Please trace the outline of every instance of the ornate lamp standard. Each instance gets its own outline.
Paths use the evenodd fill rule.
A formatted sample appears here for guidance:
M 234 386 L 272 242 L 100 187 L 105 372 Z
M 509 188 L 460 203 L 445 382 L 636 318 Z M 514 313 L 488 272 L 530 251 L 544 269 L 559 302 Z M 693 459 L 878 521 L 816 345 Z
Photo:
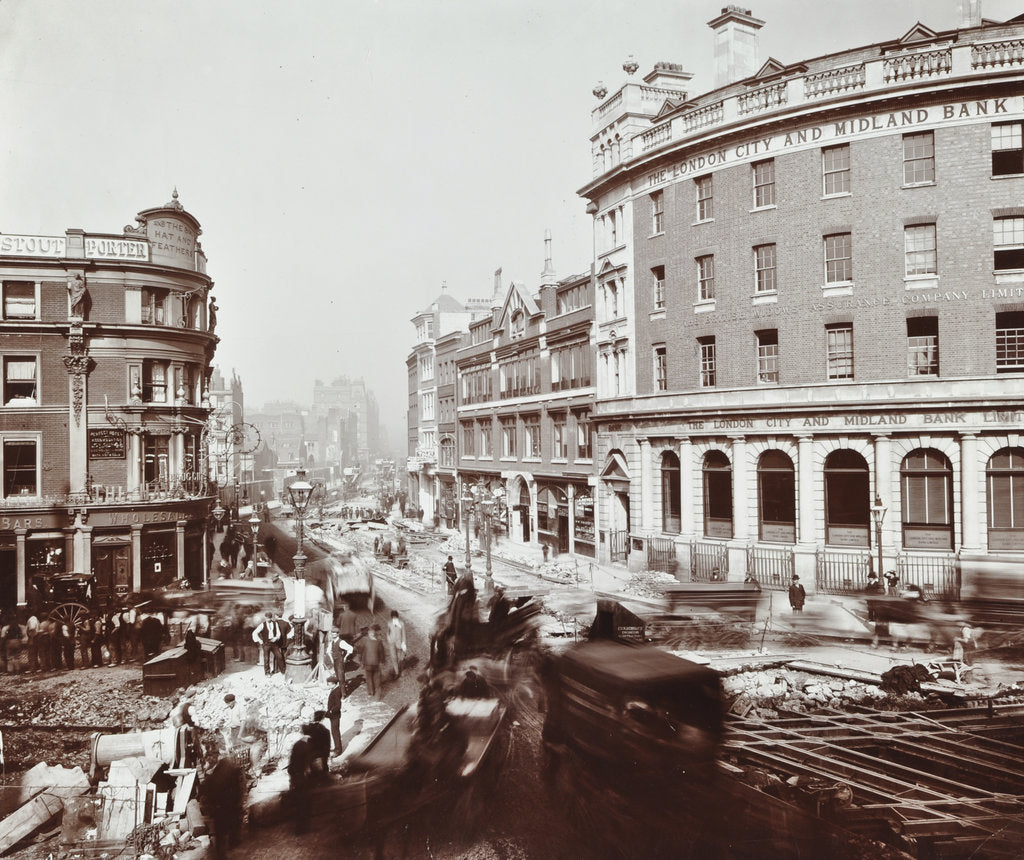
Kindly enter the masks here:
M 494 587 L 492 571 L 491 550 L 491 541 L 492 519 L 496 500 L 485 488 L 481 487 L 481 506 L 485 529 L 485 536 L 486 558 L 484 592 L 487 595 L 493 594 Z
M 253 537 L 253 546 L 252 557 L 253 575 L 254 579 L 258 573 L 258 538 L 261 521 L 257 514 L 254 511 L 248 521 Z
M 303 550 L 304 526 L 303 522 L 312 494 L 313 486 L 305 480 L 306 471 L 301 469 L 296 471 L 298 480 L 292 482 L 288 489 L 298 524 L 298 545 L 296 554 L 293 558 L 295 583 L 294 588 L 293 634 L 286 658 L 286 676 L 292 680 L 308 678 L 311 661 L 305 647 L 305 628 L 306 620 L 304 567 L 306 560 Z
M 883 553 L 882 530 L 885 515 L 887 510 L 886 506 L 882 502 L 880 496 L 876 494 L 874 503 L 870 509 L 875 528 L 878 560 L 878 574 L 880 582 L 883 575 Z
M 472 571 L 471 562 L 470 527 L 471 514 L 474 504 L 474 498 L 469 487 L 464 485 L 464 494 L 462 500 L 462 514 L 466 530 L 466 547 L 465 566 L 467 571 Z
M 221 524 L 226 512 L 218 500 L 217 504 L 211 512 L 211 515 L 215 522 L 215 533 L 221 533 Z M 204 589 L 209 586 L 210 573 L 213 563 L 213 558 L 206 558 L 206 564 L 204 574 Z M 208 534 L 205 542 L 204 551 L 212 545 L 212 537 Z

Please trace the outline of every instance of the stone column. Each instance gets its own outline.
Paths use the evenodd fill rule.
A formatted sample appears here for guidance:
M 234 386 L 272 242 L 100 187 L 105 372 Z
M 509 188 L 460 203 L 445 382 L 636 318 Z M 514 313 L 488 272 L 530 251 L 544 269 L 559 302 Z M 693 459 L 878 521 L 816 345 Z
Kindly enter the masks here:
M 135 523 L 130 525 L 131 531 L 132 561 L 132 573 L 133 591 L 139 591 L 142 587 L 142 549 L 141 542 L 143 525 L 139 523 Z
M 748 471 L 746 459 L 746 446 L 745 437 L 741 436 L 730 437 L 732 450 L 733 484 L 733 539 L 739 541 L 746 541 L 749 537 L 749 518 L 748 514 L 749 504 Z
M 680 464 L 681 518 L 681 537 L 686 540 L 691 540 L 697 532 L 694 521 L 695 513 L 695 506 L 694 501 L 697 488 L 694 484 L 693 447 L 690 439 L 686 437 L 678 440 L 678 453 Z
M 65 546 L 64 547 L 66 570 L 73 571 L 77 569 L 75 565 L 75 530 L 73 526 L 63 530 Z
M 978 484 L 978 436 L 973 433 L 961 434 L 960 443 L 961 477 L 961 503 L 962 529 L 961 550 L 977 551 L 981 549 L 981 513 L 984 508 Z
M 92 573 L 92 564 L 91 555 L 93 526 L 83 525 L 79 529 L 81 536 L 81 571 L 88 573 Z
M 142 429 L 133 427 L 128 433 L 128 466 L 125 472 L 125 487 L 130 497 L 132 493 L 137 492 L 142 482 Z
M 798 446 L 797 479 L 799 508 L 798 513 L 798 543 L 807 546 L 814 545 L 816 541 L 815 528 L 814 480 L 813 471 L 813 438 L 809 436 L 797 436 Z
M 654 530 L 652 469 L 650 440 L 645 437 L 637 439 L 640 449 L 640 480 L 641 484 L 640 501 L 640 533 L 649 533 Z
M 27 529 L 18 527 L 15 531 L 16 543 L 16 599 L 18 605 L 24 605 L 27 601 L 27 580 L 27 550 L 26 543 Z
M 896 542 L 900 533 L 901 512 L 894 507 L 891 483 L 892 474 L 891 453 L 891 440 L 887 434 L 875 434 L 873 438 L 874 456 L 875 486 L 876 495 L 887 509 L 882 528 L 882 538 L 883 560 L 886 549 L 894 556 L 898 548 Z M 875 531 L 873 521 L 870 528 L 875 539 Z M 873 549 L 877 557 L 878 546 Z M 875 499 L 871 499 L 869 503 L 874 504 Z M 879 571 L 880 578 L 884 571 Z
M 567 486 L 568 526 L 569 533 L 568 536 L 568 550 L 570 555 L 575 555 L 575 508 L 574 504 L 575 494 L 575 485 L 570 482 Z
M 180 520 L 176 524 L 175 532 L 176 542 L 176 579 L 185 579 L 185 527 L 188 521 Z M 253 560 L 254 570 L 256 561 L 254 556 Z

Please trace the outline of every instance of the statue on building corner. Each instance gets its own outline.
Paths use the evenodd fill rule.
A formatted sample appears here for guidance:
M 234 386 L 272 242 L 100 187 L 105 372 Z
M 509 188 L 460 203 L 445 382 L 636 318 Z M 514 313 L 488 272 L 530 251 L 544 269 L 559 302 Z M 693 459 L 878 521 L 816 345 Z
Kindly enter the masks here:
M 215 297 L 211 294 L 208 315 L 208 333 L 214 334 L 217 322 L 217 313 L 218 307 L 215 302 Z
M 87 291 L 83 275 L 76 272 L 68 279 L 67 286 L 69 296 L 70 316 L 75 317 L 84 318 L 85 303 L 87 296 Z

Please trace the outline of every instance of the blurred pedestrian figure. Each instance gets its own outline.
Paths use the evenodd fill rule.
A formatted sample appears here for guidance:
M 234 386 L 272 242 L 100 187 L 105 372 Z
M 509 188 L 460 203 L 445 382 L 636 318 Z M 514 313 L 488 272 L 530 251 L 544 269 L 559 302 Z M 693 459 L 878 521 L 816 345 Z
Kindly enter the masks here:
M 392 610 L 387 629 L 387 648 L 394 674 L 395 679 L 400 678 L 402 662 L 405 658 L 407 650 L 406 630 L 404 623 L 396 610 Z
M 145 660 L 151 659 L 159 653 L 162 645 L 164 634 L 163 624 L 158 616 L 148 614 L 140 621 L 140 642 Z
M 112 666 L 122 662 L 120 616 L 118 612 L 110 611 L 105 615 L 105 632 L 109 657 L 108 663 Z
M 139 642 L 137 625 L 138 617 L 135 607 L 125 606 L 119 614 L 122 642 L 122 654 L 126 662 L 134 660 L 139 649 Z
M 28 670 L 32 673 L 38 672 L 40 667 L 39 652 L 39 637 L 40 623 L 36 614 L 32 612 L 27 619 L 25 628 L 26 638 L 26 645 L 28 656 Z
M 318 710 L 313 713 L 313 721 L 303 726 L 303 734 L 309 738 L 311 750 L 311 769 L 315 771 L 319 770 L 321 775 L 325 778 L 329 773 L 329 761 L 332 739 L 330 731 L 324 726 L 322 722 L 326 715 L 326 711 Z M 315 767 L 319 763 L 319 768 Z
M 230 752 L 239 741 L 243 733 L 244 717 L 244 708 L 237 700 L 234 694 L 229 693 L 224 696 L 224 702 L 227 707 L 227 714 L 221 730 L 226 751 Z
M 182 645 L 184 649 L 184 656 L 185 662 L 188 668 L 190 682 L 194 682 L 202 679 L 202 647 L 198 639 L 194 630 L 190 629 L 186 631 Z
M 62 642 L 64 661 L 68 669 L 75 669 L 75 654 L 77 639 L 77 627 L 72 623 L 68 622 L 61 625 Z
M 344 696 L 345 684 L 345 665 L 347 660 L 351 657 L 355 650 L 353 645 L 333 631 L 331 631 L 330 657 L 334 668 L 334 675 L 339 679 L 339 683 L 342 691 L 342 696 Z
M 64 664 L 63 660 L 64 652 L 62 625 L 53 619 L 47 620 L 50 628 L 50 663 L 52 668 L 56 670 L 62 669 Z
M 94 634 L 94 630 L 92 620 L 88 619 L 80 629 L 78 636 L 78 641 L 81 658 L 81 666 L 84 670 L 92 665 L 92 654 Z
M 295 830 L 297 834 L 305 833 L 308 825 L 310 772 L 312 764 L 312 748 L 309 738 L 304 735 L 294 743 L 290 754 L 288 766 L 289 781 L 288 804 L 291 808 Z
M 806 599 L 806 593 L 804 587 L 799 581 L 799 576 L 794 573 L 789 590 L 789 600 L 791 607 L 794 612 L 802 612 Z
M 104 663 L 103 651 L 105 644 L 105 627 L 103 617 L 98 615 L 88 621 L 91 631 L 91 638 L 90 665 L 93 667 L 101 667 Z
M 48 619 L 40 619 L 37 637 L 37 646 L 39 655 L 40 671 L 49 671 L 53 665 L 52 658 L 52 640 L 53 636 L 52 627 L 52 622 Z
M 4 672 L 19 673 L 23 646 L 24 633 L 14 613 L 7 615 L 6 621 L 0 629 L 0 648 Z
M 443 568 L 447 589 L 448 596 L 454 594 L 455 587 L 458 577 L 457 571 L 453 561 L 453 557 L 449 555 Z
M 328 683 L 333 685 L 328 695 L 327 702 L 327 710 L 326 714 L 330 722 L 330 726 L 333 748 L 332 752 L 334 756 L 341 755 L 343 747 L 340 731 L 340 720 L 344 695 L 344 684 L 337 676 L 328 677 Z
M 380 624 L 373 624 L 369 630 L 366 638 L 361 640 L 361 660 L 367 685 L 368 694 L 373 697 L 379 697 L 380 691 L 381 667 L 384 660 L 384 646 L 379 637 L 380 629 Z
M 347 602 L 340 603 L 340 612 L 336 624 L 339 636 L 344 639 L 351 645 L 355 645 L 357 637 L 357 616 L 351 609 Z
M 202 808 L 213 820 L 213 840 L 214 856 L 220 860 L 227 857 L 229 849 L 241 843 L 245 786 L 245 778 L 241 769 L 230 756 L 221 756 L 216 765 L 200 785 L 199 797 Z

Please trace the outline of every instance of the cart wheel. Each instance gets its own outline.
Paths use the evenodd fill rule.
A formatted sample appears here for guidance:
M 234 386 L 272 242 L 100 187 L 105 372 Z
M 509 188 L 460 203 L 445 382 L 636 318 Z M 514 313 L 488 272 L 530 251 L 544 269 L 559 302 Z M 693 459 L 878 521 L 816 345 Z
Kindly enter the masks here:
M 88 606 L 78 603 L 66 603 L 58 606 L 50 612 L 49 618 L 60 624 L 66 624 L 70 627 L 76 628 L 79 632 L 83 631 L 88 627 L 91 611 Z

